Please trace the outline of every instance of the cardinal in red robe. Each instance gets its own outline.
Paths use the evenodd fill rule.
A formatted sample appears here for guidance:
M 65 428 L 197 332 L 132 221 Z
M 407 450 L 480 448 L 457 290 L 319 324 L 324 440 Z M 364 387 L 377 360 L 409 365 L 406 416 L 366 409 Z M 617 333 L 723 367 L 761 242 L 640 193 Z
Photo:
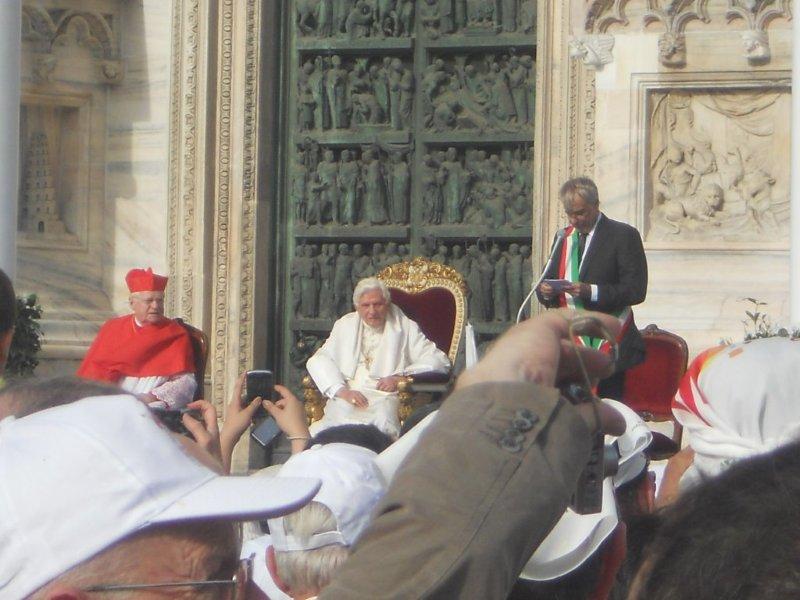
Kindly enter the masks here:
M 139 396 L 147 402 L 169 408 L 180 408 L 192 400 L 197 384 L 194 375 L 194 357 L 190 338 L 185 328 L 175 321 L 164 316 L 164 292 L 169 278 L 154 273 L 150 269 L 131 269 L 125 277 L 130 293 L 129 301 L 132 314 L 109 320 L 101 328 L 77 372 L 78 377 L 118 384 L 124 389 Z

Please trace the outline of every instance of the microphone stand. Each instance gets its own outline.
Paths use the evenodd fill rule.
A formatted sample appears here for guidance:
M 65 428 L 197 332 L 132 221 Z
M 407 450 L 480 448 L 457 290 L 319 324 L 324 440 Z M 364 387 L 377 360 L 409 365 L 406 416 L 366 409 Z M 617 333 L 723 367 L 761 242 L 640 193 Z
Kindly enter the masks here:
M 520 323 L 524 308 L 531 298 L 535 291 L 544 279 L 545 275 L 551 266 L 558 248 L 565 235 L 565 229 L 562 228 L 558 231 L 550 256 L 538 280 L 531 288 L 531 289 L 519 308 L 516 319 L 516 323 Z

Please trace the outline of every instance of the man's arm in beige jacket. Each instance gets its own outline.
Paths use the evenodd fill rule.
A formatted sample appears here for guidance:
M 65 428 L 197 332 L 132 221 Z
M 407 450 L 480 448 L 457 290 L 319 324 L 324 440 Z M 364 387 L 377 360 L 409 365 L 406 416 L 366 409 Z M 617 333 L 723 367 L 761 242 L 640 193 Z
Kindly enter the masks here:
M 455 392 L 444 404 L 437 417 L 398 472 L 370 527 L 355 546 L 352 555 L 332 583 L 319 595 L 320 599 L 439 598 L 504 599 L 527 560 L 565 510 L 579 475 L 589 457 L 592 433 L 588 424 L 571 404 L 560 399 L 557 389 L 530 383 L 507 382 L 470 385 Z

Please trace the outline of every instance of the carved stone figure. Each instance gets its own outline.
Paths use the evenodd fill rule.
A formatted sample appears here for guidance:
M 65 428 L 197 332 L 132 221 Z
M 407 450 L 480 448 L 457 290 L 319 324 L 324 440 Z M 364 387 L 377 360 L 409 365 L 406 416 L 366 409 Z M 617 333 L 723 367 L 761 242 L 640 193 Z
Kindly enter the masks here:
M 330 129 L 330 107 L 326 91 L 325 82 L 324 61 L 321 56 L 317 56 L 314 61 L 313 68 L 308 70 L 308 78 L 307 80 L 314 104 L 314 127 L 318 129 Z
M 462 29 L 466 26 L 467 22 L 467 0 L 455 0 L 454 5 L 454 13 L 455 25 L 457 29 Z
M 325 88 L 327 95 L 328 108 L 331 116 L 331 128 L 336 129 L 347 128 L 348 124 L 346 89 L 347 87 L 347 71 L 341 67 L 341 59 L 338 55 L 334 55 L 330 59 L 329 67 L 325 75 Z
M 300 295 L 300 305 L 299 316 L 307 318 L 313 318 L 317 316 L 317 304 L 319 296 L 320 274 L 314 246 L 304 244 L 302 247 L 302 256 L 296 257 L 293 263 L 293 270 L 292 274 L 293 280 L 299 281 Z
M 523 301 L 525 295 L 522 288 L 523 268 L 522 266 L 523 258 L 520 253 L 520 248 L 518 244 L 513 243 L 509 245 L 507 257 L 508 263 L 506 278 L 508 290 L 508 304 L 511 311 L 516 311 Z
M 381 122 L 388 122 L 390 117 L 390 110 L 389 105 L 390 99 L 389 84 L 389 74 L 391 70 L 391 57 L 384 57 L 381 66 L 372 65 L 369 70 L 376 101 L 380 110 L 381 116 L 380 118 Z
M 399 82 L 400 93 L 399 98 L 399 113 L 401 121 L 401 127 L 407 128 L 411 126 L 414 86 L 413 72 L 409 69 L 403 68 Z
M 389 266 L 397 263 L 401 261 L 401 257 L 398 250 L 398 244 L 395 242 L 388 242 L 386 245 L 386 252 L 385 256 L 383 260 L 385 266 Z
M 428 223 L 433 224 L 440 224 L 442 220 L 443 205 L 444 205 L 442 188 L 445 181 L 446 175 L 443 169 L 441 169 L 432 156 L 427 155 L 423 158 L 422 175 L 423 203 L 423 220 Z
M 461 274 L 466 277 L 469 270 L 470 257 L 465 256 L 462 245 L 455 244 L 452 248 L 452 257 L 449 261 L 449 265 L 456 269 Z
M 306 62 L 302 69 L 303 77 L 299 78 L 298 85 L 298 127 L 300 131 L 304 131 L 314 129 L 315 125 L 315 117 L 316 99 L 309 81 L 310 77 L 313 72 L 313 66 L 310 62 Z
M 364 206 L 365 210 L 365 219 L 372 224 L 382 224 L 387 222 L 387 197 L 384 178 L 381 163 L 376 149 L 371 148 L 363 152 L 363 177 L 365 192 Z
M 502 0 L 501 9 L 501 22 L 503 31 L 508 32 L 512 32 L 516 30 L 517 26 L 517 4 L 518 0 Z
M 335 160 L 333 150 L 325 150 L 324 155 L 324 160 L 317 166 L 317 176 L 319 181 L 320 191 L 320 205 L 321 221 L 325 223 L 332 221 L 338 224 L 339 220 L 338 210 L 339 204 L 339 165 Z
M 599 69 L 613 60 L 612 50 L 614 45 L 615 40 L 612 35 L 602 34 L 597 34 L 577 37 L 569 42 L 569 53 L 571 57 L 580 59 L 588 67 L 594 69 Z
M 409 250 L 408 245 L 404 244 L 398 244 L 398 253 L 402 261 L 408 261 L 410 257 L 409 256 Z
M 295 247 L 295 252 L 291 262 L 290 272 L 292 303 L 292 314 L 296 317 L 302 316 L 302 279 L 300 274 L 302 269 L 304 247 L 300 245 Z
M 431 260 L 444 264 L 447 264 L 448 248 L 444 244 L 440 244 L 437 248 L 436 252 L 431 258 Z
M 770 48 L 768 35 L 766 31 L 750 30 L 742 32 L 742 42 L 744 50 L 744 55 L 751 64 L 760 64 L 768 62 L 771 56 L 771 52 Z
M 386 255 L 384 251 L 384 247 L 382 243 L 376 241 L 372 248 L 372 266 L 375 273 L 377 273 L 381 270 L 386 266 Z
M 757 227 L 761 231 L 773 231 L 778 229 L 778 223 L 772 207 L 772 187 L 777 182 L 768 172 L 760 168 L 747 173 L 743 179 L 740 186 L 744 197 L 748 212 L 755 222 Z
M 391 164 L 388 176 L 389 206 L 390 220 L 394 223 L 406 223 L 408 219 L 407 209 L 410 195 L 411 177 L 408 164 L 403 158 L 402 154 L 398 152 L 390 155 Z
M 337 35 L 345 32 L 346 22 L 353 5 L 353 0 L 334 0 L 333 5 L 333 19 L 335 32 Z
M 401 101 L 401 82 L 403 75 L 403 67 L 400 59 L 396 58 L 391 60 L 391 68 L 389 72 L 389 100 L 390 122 L 391 127 L 396 130 L 401 130 L 403 125 L 400 107 Z
M 351 39 L 369 36 L 373 26 L 374 18 L 373 8 L 367 0 L 357 0 L 355 4 L 350 10 L 345 22 L 345 31 Z
M 361 182 L 360 177 L 360 170 L 358 164 L 352 160 L 352 154 L 350 150 L 344 149 L 341 153 L 341 160 L 338 171 L 338 181 L 340 193 L 340 203 L 339 214 L 342 224 L 355 224 L 358 222 L 360 209 L 359 200 Z
M 463 218 L 464 205 L 466 196 L 466 187 L 470 177 L 458 159 L 455 147 L 449 147 L 446 152 L 446 159 L 440 164 L 446 175 L 445 185 L 443 190 L 445 206 L 445 222 L 450 223 L 460 223 Z
M 491 66 L 491 75 L 492 79 L 491 94 L 491 100 L 493 115 L 502 122 L 506 122 L 516 116 L 514 108 L 514 104 L 508 84 L 507 76 L 498 63 L 494 62 Z
M 333 283 L 334 307 L 335 315 L 340 315 L 348 312 L 352 298 L 353 289 L 352 275 L 354 259 L 350 254 L 349 248 L 347 244 L 341 243 L 338 247 L 338 256 L 336 257 L 334 278 Z
M 509 60 L 508 75 L 508 83 L 510 90 L 517 122 L 520 123 L 529 123 L 527 89 L 527 70 L 520 62 L 518 56 L 511 56 Z
M 295 218 L 298 223 L 305 223 L 307 219 L 308 172 L 304 162 L 304 151 L 298 150 L 295 156 L 295 161 L 292 176 L 292 184 L 291 199 L 292 203 L 295 208 Z
M 361 124 L 376 124 L 381 122 L 381 116 L 380 107 L 376 97 L 373 91 L 373 86 L 366 68 L 365 59 L 361 59 L 356 61 L 355 65 L 349 75 L 349 82 L 350 104 L 352 115 L 351 122 L 356 125 Z
M 438 0 L 424 0 L 420 8 L 420 18 L 423 29 L 427 35 L 429 37 L 434 39 L 439 37 L 440 33 L 440 17 L 438 4 Z
M 317 28 L 316 32 L 319 37 L 328 37 L 332 35 L 334 31 L 333 14 L 333 0 L 318 0 L 316 19 L 317 23 Z
M 537 11 L 537 4 L 536 0 L 522 0 L 520 7 L 520 19 L 519 19 L 521 31 L 525 33 L 535 32 Z
M 505 322 L 509 320 L 508 290 L 507 283 L 507 274 L 508 260 L 495 245 L 490 251 L 490 258 L 493 263 L 493 270 L 494 268 L 492 291 L 493 301 L 493 315 L 494 321 Z
M 453 0 L 439 0 L 438 5 L 439 11 L 439 31 L 442 33 L 450 33 L 454 31 L 455 25 L 455 17 L 454 13 Z
M 413 34 L 413 24 L 415 0 L 398 0 L 397 13 L 398 14 L 394 33 L 395 37 L 407 37 Z
M 485 281 L 481 261 L 481 253 L 477 246 L 473 244 L 468 247 L 467 252 L 467 256 L 469 260 L 468 266 L 468 270 L 465 276 L 469 292 L 468 310 L 470 319 L 477 321 L 485 321 L 487 312 L 487 296 L 491 296 L 491 291 L 484 288 Z
M 533 283 L 533 270 L 531 254 L 531 247 L 528 245 L 523 245 L 520 249 L 520 253 L 523 257 L 522 272 L 522 282 L 523 292 L 526 293 L 531 290 Z
M 318 301 L 318 315 L 322 318 L 331 318 L 335 316 L 334 298 L 333 291 L 333 283 L 335 272 L 335 256 L 336 250 L 334 244 L 323 244 L 321 253 L 316 258 L 319 270 L 320 283 Z
M 364 249 L 362 244 L 358 243 L 353 245 L 353 263 L 351 273 L 351 284 L 353 287 L 362 279 L 374 275 L 375 272 L 373 266 L 371 257 L 364 253 Z
M 308 198 L 306 216 L 306 224 L 310 225 L 314 225 L 322 222 L 321 207 L 321 196 L 324 186 L 319 180 L 317 173 L 314 172 L 309 181 L 308 185 L 307 198 Z

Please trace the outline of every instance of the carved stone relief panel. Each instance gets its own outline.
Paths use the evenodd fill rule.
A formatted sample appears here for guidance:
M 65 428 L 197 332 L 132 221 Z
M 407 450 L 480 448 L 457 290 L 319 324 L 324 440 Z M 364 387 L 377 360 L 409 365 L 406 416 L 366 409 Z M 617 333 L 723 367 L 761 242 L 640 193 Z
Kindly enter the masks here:
M 80 126 L 88 100 L 84 98 L 43 96 L 26 94 L 21 109 L 20 147 L 21 151 L 21 175 L 19 193 L 18 245 L 22 247 L 71 248 L 85 247 L 87 226 L 87 200 L 84 195 L 86 187 L 87 166 L 85 158 L 87 135 Z
M 295 0 L 297 30 L 300 37 L 341 37 L 353 40 L 363 38 L 407 37 L 413 34 L 415 14 L 415 0 Z
M 785 244 L 788 238 L 789 212 L 790 137 L 787 128 L 780 124 L 789 122 L 790 96 L 788 87 L 756 88 L 739 84 L 717 84 L 713 89 L 703 87 L 651 90 L 647 95 L 647 147 L 645 208 L 647 241 L 729 248 L 738 243 L 761 247 Z
M 431 147 L 423 158 L 422 182 L 423 206 L 423 222 L 432 225 L 465 225 L 471 229 L 486 228 L 496 231 L 507 229 L 530 227 L 531 217 L 532 170 L 531 166 L 532 150 L 529 145 L 521 144 L 514 147 L 479 146 L 459 147 Z
M 396 130 L 409 129 L 413 118 L 414 76 L 405 59 L 395 56 L 370 56 L 312 55 L 302 56 L 302 62 L 297 79 L 297 131 L 346 130 L 356 130 L 389 128 Z
M 301 227 L 333 225 L 349 226 L 360 225 L 390 225 L 407 224 L 412 180 L 409 164 L 413 160 L 409 146 L 372 145 L 339 147 L 323 146 L 309 139 L 297 147 L 292 168 L 290 197 L 294 211 L 295 223 Z
M 434 55 L 422 74 L 420 82 L 426 128 L 435 132 L 463 130 L 485 132 L 515 132 L 525 126 L 533 123 L 535 90 L 535 62 L 532 54 L 524 53 L 518 54 L 512 49 L 507 53 Z
M 517 32 L 528 33 L 535 31 L 537 4 L 535 0 L 454 0 L 422 0 L 419 4 L 419 17 L 423 30 L 428 37 L 435 39 L 441 36 L 451 34 L 481 35 L 511 33 Z

